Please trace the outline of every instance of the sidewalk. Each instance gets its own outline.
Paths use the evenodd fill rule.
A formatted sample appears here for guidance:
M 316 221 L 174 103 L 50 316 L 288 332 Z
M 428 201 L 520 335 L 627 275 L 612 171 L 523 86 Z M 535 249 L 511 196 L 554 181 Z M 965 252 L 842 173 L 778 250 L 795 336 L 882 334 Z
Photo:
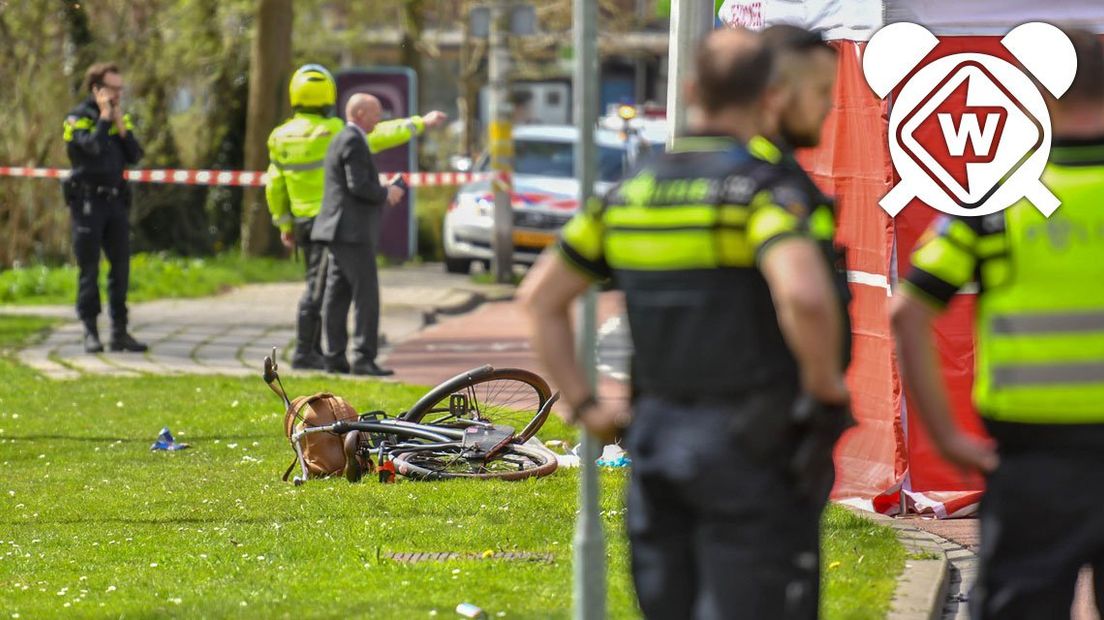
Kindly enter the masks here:
M 293 342 L 297 305 L 304 286 L 301 282 L 244 286 L 217 297 L 181 300 L 161 300 L 130 305 L 131 331 L 137 338 L 150 344 L 150 351 L 145 354 L 121 353 L 86 354 L 82 347 L 82 329 L 71 306 L 0 306 L 0 314 L 33 314 L 70 319 L 53 330 L 45 340 L 18 353 L 20 361 L 52 379 L 73 379 L 84 373 L 130 376 L 185 373 L 242 375 L 259 372 L 263 358 L 278 346 L 281 360 L 286 361 Z M 509 298 L 514 287 L 475 283 L 467 276 L 446 274 L 439 263 L 381 269 L 381 339 L 385 356 L 393 345 L 413 335 L 440 313 L 467 311 L 486 300 Z M 109 328 L 106 317 L 101 317 L 101 332 L 105 335 Z
M 976 576 L 977 564 L 977 553 L 980 542 L 977 518 L 936 520 L 910 516 L 896 519 L 918 529 L 935 535 L 948 541 L 947 550 L 957 550 L 957 556 L 947 553 L 952 565 L 952 577 L 948 599 L 943 616 L 944 620 L 965 620 L 967 603 L 970 589 Z M 1094 603 L 1094 596 L 1091 580 L 1091 571 L 1082 571 L 1070 616 L 1071 620 L 1100 620 L 1100 615 Z

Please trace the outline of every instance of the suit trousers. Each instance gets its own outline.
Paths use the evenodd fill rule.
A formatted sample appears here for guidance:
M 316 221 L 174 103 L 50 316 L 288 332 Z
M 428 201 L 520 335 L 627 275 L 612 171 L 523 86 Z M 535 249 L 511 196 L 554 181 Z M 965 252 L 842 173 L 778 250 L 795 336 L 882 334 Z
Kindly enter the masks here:
M 129 282 L 130 240 L 129 210 L 127 197 L 124 193 L 108 194 L 88 190 L 75 192 L 68 200 L 72 224 L 72 242 L 79 273 L 76 306 L 78 317 L 86 324 L 94 324 L 101 311 L 101 299 L 98 282 L 101 253 L 106 256 L 110 268 L 107 279 L 109 314 L 115 331 L 125 331 L 128 319 L 126 302 Z
M 354 323 L 353 346 L 355 354 L 355 362 L 374 362 L 378 351 L 378 341 L 380 306 L 378 275 L 374 247 L 370 244 L 352 244 L 335 242 L 329 245 L 329 265 L 322 309 L 324 330 L 327 342 L 325 357 L 328 365 L 339 367 L 347 364 L 346 352 L 348 344 L 347 322 L 350 303 L 354 305 Z
M 827 497 L 806 495 L 800 492 L 787 464 L 793 451 L 783 426 L 774 421 L 786 418 L 794 396 L 740 398 L 691 403 L 642 394 L 634 401 L 634 417 L 624 441 L 633 461 L 627 500 L 627 522 L 634 582 L 643 616 L 653 620 L 816 619 L 819 600 L 819 522 Z M 756 444 L 769 445 L 770 449 L 757 449 Z

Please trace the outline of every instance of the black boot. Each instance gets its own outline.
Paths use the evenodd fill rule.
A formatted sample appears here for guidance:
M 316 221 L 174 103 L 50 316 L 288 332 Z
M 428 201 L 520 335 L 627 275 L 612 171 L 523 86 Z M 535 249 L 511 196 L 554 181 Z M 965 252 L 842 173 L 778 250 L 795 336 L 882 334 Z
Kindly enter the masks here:
M 148 345 L 136 340 L 124 329 L 114 331 L 109 346 L 110 350 L 114 352 L 146 352 L 148 349 Z
M 96 328 L 94 324 L 91 327 L 86 323 L 83 343 L 85 352 L 90 354 L 103 352 L 104 348 L 99 338 Z
M 320 323 L 317 318 L 301 312 L 298 317 L 297 326 L 297 336 L 296 349 L 291 360 L 292 368 L 307 370 L 326 370 L 325 361 L 320 349 Z
M 84 353 L 104 353 L 104 344 L 99 341 L 99 331 L 96 327 L 96 319 L 81 319 L 81 322 L 84 326 Z

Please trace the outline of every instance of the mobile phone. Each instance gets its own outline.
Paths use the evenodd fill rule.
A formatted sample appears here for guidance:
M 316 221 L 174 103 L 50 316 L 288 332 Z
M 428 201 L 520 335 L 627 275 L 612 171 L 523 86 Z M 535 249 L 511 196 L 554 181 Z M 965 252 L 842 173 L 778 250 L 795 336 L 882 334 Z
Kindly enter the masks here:
M 405 192 L 407 192 L 409 188 L 403 176 L 397 174 L 395 178 L 390 184 L 401 189 Z

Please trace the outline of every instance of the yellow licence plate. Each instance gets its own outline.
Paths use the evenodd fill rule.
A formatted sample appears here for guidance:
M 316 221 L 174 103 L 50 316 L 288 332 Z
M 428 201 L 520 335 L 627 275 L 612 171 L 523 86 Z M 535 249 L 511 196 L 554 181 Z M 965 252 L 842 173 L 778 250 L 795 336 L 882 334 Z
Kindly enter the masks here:
M 550 233 L 516 230 L 513 234 L 513 238 L 515 245 L 524 247 L 539 248 L 543 248 L 551 244 L 555 241 L 555 235 Z

